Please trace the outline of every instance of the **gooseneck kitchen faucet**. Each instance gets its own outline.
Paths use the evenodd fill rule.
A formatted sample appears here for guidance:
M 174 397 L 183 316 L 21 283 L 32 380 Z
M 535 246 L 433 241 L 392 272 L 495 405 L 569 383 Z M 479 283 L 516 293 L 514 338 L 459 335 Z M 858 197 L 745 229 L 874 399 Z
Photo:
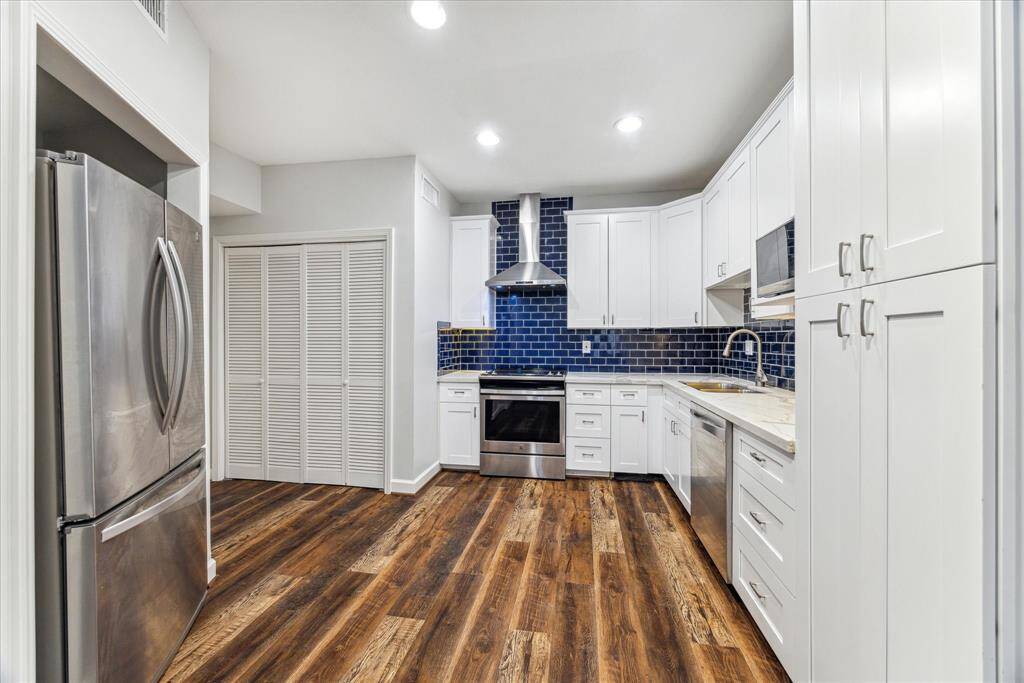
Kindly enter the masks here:
M 757 365 L 755 375 L 755 384 L 758 386 L 766 386 L 768 382 L 767 377 L 763 369 L 762 360 L 762 341 L 759 335 L 755 332 L 747 328 L 740 328 L 731 333 L 726 342 L 724 349 L 722 353 L 723 357 L 731 357 L 731 346 L 735 337 L 742 333 L 746 333 L 752 336 L 757 342 Z

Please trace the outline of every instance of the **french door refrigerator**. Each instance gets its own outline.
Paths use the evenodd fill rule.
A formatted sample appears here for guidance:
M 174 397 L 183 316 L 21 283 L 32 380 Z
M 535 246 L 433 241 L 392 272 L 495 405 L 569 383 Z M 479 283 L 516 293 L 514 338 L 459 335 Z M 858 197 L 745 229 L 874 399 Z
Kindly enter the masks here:
M 161 676 L 205 599 L 207 585 L 205 428 L 203 382 L 202 242 L 200 225 L 160 197 L 93 158 L 73 153 L 39 152 L 36 169 L 36 469 L 37 667 L 40 681 L 151 681 Z

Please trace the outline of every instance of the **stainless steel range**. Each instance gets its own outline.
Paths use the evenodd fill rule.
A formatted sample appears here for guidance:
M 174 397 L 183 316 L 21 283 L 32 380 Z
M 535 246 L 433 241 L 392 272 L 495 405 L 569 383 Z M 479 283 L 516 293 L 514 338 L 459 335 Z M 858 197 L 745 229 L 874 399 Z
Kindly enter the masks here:
M 482 374 L 480 382 L 481 438 L 480 473 L 484 475 L 555 479 L 565 479 L 565 371 L 556 368 L 519 366 L 502 366 Z

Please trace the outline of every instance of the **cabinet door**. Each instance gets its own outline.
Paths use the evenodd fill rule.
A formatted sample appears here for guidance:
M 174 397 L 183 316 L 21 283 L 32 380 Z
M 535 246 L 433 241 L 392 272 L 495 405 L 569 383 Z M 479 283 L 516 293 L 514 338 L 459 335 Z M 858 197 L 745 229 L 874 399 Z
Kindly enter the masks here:
M 801 297 L 859 287 L 862 273 L 857 266 L 855 251 L 859 234 L 876 233 L 885 220 L 885 163 L 883 111 L 885 4 L 878 2 L 834 3 L 816 2 L 795 4 L 794 99 L 794 131 L 796 182 L 796 295 Z
M 707 190 L 704 196 L 704 285 L 709 286 L 715 284 L 725 278 L 725 269 L 728 258 L 728 202 L 727 195 L 724 191 L 724 181 L 720 181 Z
M 856 325 L 859 302 L 857 292 L 842 292 L 797 300 L 797 372 L 801 382 L 797 398 L 798 461 L 802 463 L 803 477 L 809 476 L 809 500 L 798 500 L 797 507 L 809 519 L 810 565 L 810 630 L 814 638 L 811 680 L 885 680 L 884 615 L 884 461 L 878 452 L 864 452 L 860 446 L 860 363 L 861 341 Z
M 619 407 L 612 407 L 611 421 L 612 472 L 646 473 L 648 442 L 648 432 L 646 422 L 647 408 Z
M 686 327 L 699 325 L 703 294 L 701 220 L 702 209 L 701 200 L 697 199 L 662 210 L 659 214 L 655 244 L 654 271 L 655 327 Z
M 610 325 L 620 328 L 648 328 L 652 326 L 652 228 L 650 211 L 611 215 L 609 219 L 609 303 Z
M 791 121 L 792 92 L 778 104 L 751 139 L 750 152 L 753 192 L 753 222 L 754 228 L 751 242 L 790 220 L 794 214 L 794 180 L 792 164 Z
M 477 220 L 453 221 L 451 231 L 451 323 L 453 327 L 485 327 L 494 323 L 488 319 L 490 291 L 484 283 L 490 276 L 490 261 L 488 254 L 490 247 L 490 226 L 486 219 Z
M 866 264 L 865 284 L 894 280 L 994 260 L 995 172 L 994 147 L 993 2 L 890 2 L 885 5 L 886 126 L 886 182 L 887 214 L 883 223 L 865 226 L 861 232 L 875 235 L 864 244 Z
M 677 419 L 674 413 L 664 410 L 662 416 L 662 426 L 660 431 L 663 465 L 663 475 L 673 490 L 677 490 L 678 486 L 679 467 L 680 463 L 676 451 L 675 435 Z
M 887 513 L 882 529 L 873 523 L 863 531 L 884 540 L 886 552 L 881 565 L 885 582 L 873 588 L 871 595 L 885 596 L 886 670 L 876 677 L 894 680 L 987 680 L 993 677 L 995 559 L 992 531 L 995 508 L 994 408 L 990 397 L 995 381 L 995 266 L 977 266 L 864 288 L 864 350 L 862 364 L 861 440 L 862 462 L 870 458 L 872 476 L 885 486 L 873 504 Z M 817 468 L 821 450 L 812 453 L 812 468 Z
M 725 183 L 728 205 L 728 236 L 726 276 L 730 277 L 750 269 L 751 245 L 751 179 L 749 159 L 749 148 L 744 148 L 730 166 L 725 175 Z
M 473 467 L 479 466 L 480 433 L 478 412 L 479 408 L 476 404 L 454 403 L 441 403 L 439 432 L 440 440 L 440 464 Z
M 599 328 L 608 326 L 608 215 L 569 215 L 567 230 L 567 326 L 571 328 Z
M 682 420 L 676 428 L 675 441 L 675 451 L 677 458 L 678 473 L 676 491 L 687 512 L 691 512 L 691 449 L 689 427 Z

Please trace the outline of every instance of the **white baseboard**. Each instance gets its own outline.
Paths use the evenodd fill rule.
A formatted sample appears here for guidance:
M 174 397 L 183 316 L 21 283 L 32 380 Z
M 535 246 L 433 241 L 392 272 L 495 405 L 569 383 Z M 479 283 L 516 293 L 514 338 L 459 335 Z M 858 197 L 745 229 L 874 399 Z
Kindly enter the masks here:
M 212 582 L 216 575 L 216 568 L 217 566 L 215 558 L 210 557 L 208 560 L 208 567 L 207 571 L 208 577 L 208 583 Z
M 392 493 L 411 494 L 415 494 L 438 473 L 441 471 L 440 462 L 435 462 L 422 473 L 414 479 L 392 479 L 391 484 Z

